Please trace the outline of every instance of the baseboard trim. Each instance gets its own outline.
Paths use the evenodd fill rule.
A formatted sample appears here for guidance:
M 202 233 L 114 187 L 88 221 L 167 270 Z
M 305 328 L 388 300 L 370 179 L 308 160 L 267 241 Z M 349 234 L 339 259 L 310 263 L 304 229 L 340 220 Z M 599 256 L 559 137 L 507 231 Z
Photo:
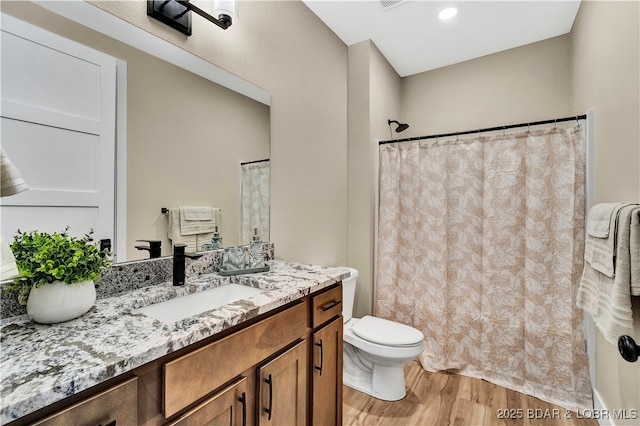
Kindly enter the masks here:
M 594 387 L 593 391 L 594 411 L 600 413 L 608 412 L 606 407 L 598 392 Z M 600 426 L 615 426 L 615 424 L 611 418 L 600 418 L 597 419 Z M 609 416 L 601 416 L 604 417 L 611 417 Z

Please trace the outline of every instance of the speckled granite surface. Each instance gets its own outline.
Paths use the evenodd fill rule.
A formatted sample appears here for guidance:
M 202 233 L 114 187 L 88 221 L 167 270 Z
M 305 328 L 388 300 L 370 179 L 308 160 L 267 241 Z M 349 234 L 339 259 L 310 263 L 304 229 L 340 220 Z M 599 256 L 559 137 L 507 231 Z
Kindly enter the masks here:
M 2 319 L 0 323 L 1 342 L 0 347 L 1 396 L 0 422 L 5 423 L 15 419 L 184 347 L 337 282 L 350 274 L 344 269 L 276 261 L 271 261 L 271 271 L 264 273 L 226 277 L 211 273 L 190 278 L 184 287 L 173 287 L 170 282 L 141 288 L 98 300 L 93 308 L 85 315 L 74 320 L 54 325 L 36 324 L 25 315 Z M 232 282 L 258 287 L 267 291 L 246 299 L 168 325 L 134 311 L 141 307 L 182 295 L 225 284 Z
M 159 258 L 119 263 L 108 269 L 96 284 L 97 299 L 112 296 L 116 294 L 130 291 L 144 287 L 171 281 L 172 277 L 172 256 Z M 185 277 L 192 277 L 215 272 L 220 270 L 223 257 L 223 249 L 201 252 L 202 257 L 196 260 L 186 259 Z M 26 307 L 19 304 L 17 292 L 6 293 L 3 287 L 0 291 L 0 318 L 6 318 L 26 314 Z M 274 243 L 265 241 L 265 260 L 270 261 L 274 259 Z

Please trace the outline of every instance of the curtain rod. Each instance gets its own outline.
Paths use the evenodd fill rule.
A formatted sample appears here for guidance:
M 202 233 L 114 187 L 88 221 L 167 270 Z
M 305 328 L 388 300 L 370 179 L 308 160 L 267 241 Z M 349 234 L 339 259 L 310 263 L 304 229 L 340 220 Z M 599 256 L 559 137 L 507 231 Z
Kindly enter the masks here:
M 415 141 L 436 138 L 440 138 L 486 132 L 504 130 L 521 127 L 525 127 L 569 121 L 575 120 L 577 121 L 586 119 L 586 114 L 547 120 L 501 126 L 471 130 L 460 132 L 456 132 L 414 137 L 400 139 L 379 141 L 379 145 L 393 143 Z
M 241 162 L 240 164 L 241 166 L 244 165 L 256 163 L 265 162 L 269 161 L 268 157 L 267 159 L 257 160 L 245 162 Z

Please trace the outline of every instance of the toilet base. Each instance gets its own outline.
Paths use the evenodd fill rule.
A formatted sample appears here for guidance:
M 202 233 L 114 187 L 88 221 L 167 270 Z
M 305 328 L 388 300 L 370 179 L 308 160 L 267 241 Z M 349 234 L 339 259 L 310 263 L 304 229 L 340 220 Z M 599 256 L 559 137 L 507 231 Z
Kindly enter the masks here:
M 343 370 L 343 382 L 346 386 L 379 399 L 387 401 L 396 401 L 402 399 L 406 396 L 404 369 L 404 365 L 388 366 L 374 364 L 360 357 L 357 349 L 350 345 L 345 343 L 344 345 Z

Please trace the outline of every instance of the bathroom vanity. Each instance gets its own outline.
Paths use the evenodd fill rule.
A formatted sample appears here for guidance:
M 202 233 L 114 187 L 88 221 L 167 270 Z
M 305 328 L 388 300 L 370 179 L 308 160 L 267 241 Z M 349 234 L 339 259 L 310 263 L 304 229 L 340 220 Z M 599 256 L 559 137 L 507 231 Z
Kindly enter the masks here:
M 57 425 L 77 424 L 126 425 L 199 425 L 208 423 L 236 425 L 271 424 L 342 424 L 342 295 L 341 280 L 349 274 L 347 270 L 274 261 L 269 272 L 229 277 L 207 274 L 189 280 L 184 288 L 175 288 L 169 283 L 146 287 L 123 294 L 98 300 L 90 312 L 78 319 L 50 326 L 36 324 L 24 316 L 2 319 L 1 423 Z M 141 313 L 141 307 L 231 283 L 260 288 L 262 292 L 174 322 L 164 322 Z

